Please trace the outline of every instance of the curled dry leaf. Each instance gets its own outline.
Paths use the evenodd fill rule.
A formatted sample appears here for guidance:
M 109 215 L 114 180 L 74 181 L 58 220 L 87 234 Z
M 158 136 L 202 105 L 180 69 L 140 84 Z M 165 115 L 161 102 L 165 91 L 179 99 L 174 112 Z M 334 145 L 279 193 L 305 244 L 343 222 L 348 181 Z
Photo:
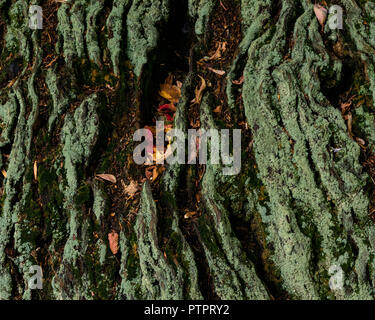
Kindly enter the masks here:
M 194 217 L 197 213 L 198 212 L 192 211 L 188 211 L 184 216 L 185 219 L 188 219 Z
M 115 255 L 118 252 L 119 248 L 118 244 L 119 240 L 119 238 L 118 233 L 117 233 L 113 231 L 112 232 L 108 234 L 108 238 L 111 252 Z
M 243 75 L 237 80 L 233 80 L 232 83 L 236 85 L 242 85 L 244 82 L 244 77 Z
M 317 18 L 321 26 L 324 26 L 324 24 L 326 20 L 328 11 L 327 10 L 327 9 L 319 4 L 315 4 L 314 7 L 314 11 Z
M 199 88 L 197 87 L 195 90 L 195 97 L 191 102 L 194 104 L 200 104 L 202 99 L 203 93 L 206 87 L 206 82 L 204 78 L 200 76 L 199 76 L 201 80 L 201 84 Z
M 216 60 L 222 57 L 222 53 L 225 52 L 226 48 L 226 42 L 219 42 L 218 45 L 218 47 L 215 53 L 210 57 L 206 57 L 204 60 L 208 61 L 212 60 Z
M 117 181 L 115 176 L 111 174 L 97 174 L 96 177 L 113 183 L 116 183 Z

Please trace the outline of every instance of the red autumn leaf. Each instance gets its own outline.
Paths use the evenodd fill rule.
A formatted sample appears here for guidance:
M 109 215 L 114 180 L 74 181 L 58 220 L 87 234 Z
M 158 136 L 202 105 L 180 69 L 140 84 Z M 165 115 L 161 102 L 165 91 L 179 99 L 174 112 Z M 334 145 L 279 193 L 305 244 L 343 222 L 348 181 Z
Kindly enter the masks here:
M 166 104 L 158 107 L 158 111 L 162 112 L 167 119 L 168 121 L 172 121 L 174 117 L 174 113 L 176 110 L 176 106 L 175 108 L 174 104 Z
M 164 104 L 166 105 L 162 105 L 158 107 L 158 111 L 165 112 L 165 111 L 174 112 L 176 111 L 176 107 L 172 104 Z
M 169 115 L 171 114 L 166 113 L 165 116 L 168 121 L 173 121 L 174 116 Z

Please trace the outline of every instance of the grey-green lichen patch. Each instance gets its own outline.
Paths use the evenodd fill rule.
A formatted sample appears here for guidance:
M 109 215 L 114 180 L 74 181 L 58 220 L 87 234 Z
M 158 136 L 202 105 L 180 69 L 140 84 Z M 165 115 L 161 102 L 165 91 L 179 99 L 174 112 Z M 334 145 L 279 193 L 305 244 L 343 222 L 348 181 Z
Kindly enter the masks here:
M 159 36 L 159 29 L 161 24 L 165 23 L 169 15 L 169 1 L 165 0 L 160 0 L 156 1 L 150 0 L 134 0 L 127 15 L 126 26 L 127 24 L 127 40 L 126 51 L 129 58 L 134 67 L 134 71 L 137 77 L 139 77 L 142 71 L 144 65 L 148 62 L 149 54 L 157 47 Z
M 210 218 L 210 224 L 206 219 L 205 223 L 211 225 L 210 227 L 201 225 L 202 230 L 201 232 L 209 266 L 213 273 L 213 278 L 216 293 L 223 299 L 268 299 L 268 293 L 257 275 L 253 264 L 244 254 L 239 241 L 235 236 L 229 220 L 229 212 L 225 209 L 224 201 L 230 201 L 231 193 L 237 193 L 236 186 L 225 190 L 226 197 L 222 196 L 218 190 L 223 184 L 230 186 L 235 184 L 232 177 L 224 176 L 220 165 L 207 164 L 205 174 L 202 183 L 202 192 L 205 202 L 205 208 Z M 201 107 L 201 125 L 203 129 L 216 128 L 211 112 L 212 106 L 210 98 L 207 94 L 203 100 Z M 206 233 L 216 235 L 208 237 Z M 206 241 L 212 242 L 209 245 Z
M 361 57 L 368 67 L 367 75 L 370 81 L 370 88 L 372 93 L 373 101 L 375 101 L 375 72 L 374 68 L 375 60 L 374 58 L 375 54 L 375 31 L 372 22 L 364 24 L 363 18 L 365 14 L 361 9 L 361 8 L 356 5 L 353 0 L 344 0 L 343 4 L 347 13 L 347 17 L 346 22 L 348 25 L 348 29 L 351 38 L 354 43 L 361 54 Z M 365 7 L 365 11 L 373 17 L 373 13 L 371 13 L 371 8 L 373 8 L 373 3 L 372 6 L 370 1 Z
M 85 33 L 85 10 L 87 5 L 87 1 L 83 0 L 79 0 L 74 2 L 71 9 L 70 13 L 71 13 L 70 17 L 72 29 L 72 34 L 74 35 L 76 52 L 79 58 L 83 58 L 84 55 L 85 45 L 84 37 Z
M 366 299 L 374 297 L 375 269 L 375 230 L 368 216 L 370 178 L 364 172 L 360 164 L 360 148 L 350 137 L 338 106 L 332 105 L 323 94 L 346 80 L 345 61 L 333 56 L 327 47 L 327 38 L 334 42 L 338 39 L 349 45 L 358 76 L 354 77 L 354 94 L 366 96 L 366 103 L 353 111 L 353 132 L 359 133 L 370 147 L 374 142 L 374 126 L 373 107 L 375 82 L 374 69 L 375 21 L 373 1 L 344 0 L 346 25 L 344 31 L 322 31 L 314 15 L 312 1 L 281 0 L 278 8 L 275 1 L 241 0 L 243 38 L 227 81 L 228 102 L 232 110 L 236 108 L 235 95 L 242 92 L 231 84 L 242 75 L 246 63 L 243 95 L 248 123 L 252 130 L 257 171 L 248 169 L 253 166 L 244 150 L 242 172 L 236 177 L 222 176 L 222 165 L 207 165 L 202 184 L 201 216 L 194 227 L 201 251 L 199 256 L 182 226 L 179 209 L 183 176 L 193 172 L 182 165 L 168 166 L 162 178 L 158 211 L 148 184 L 143 187 L 141 205 L 135 226 L 120 215 L 119 254 L 113 255 L 108 244 L 108 233 L 112 227 L 108 213 L 110 202 L 103 183 L 92 179 L 91 175 L 98 170 L 92 152 L 106 106 L 91 93 L 93 84 L 102 86 L 102 74 L 90 81 L 101 63 L 106 64 L 109 51 L 115 75 L 121 74 L 121 58 L 128 55 L 140 80 L 144 65 L 155 61 L 161 37 L 169 37 L 162 27 L 169 18 L 170 6 L 178 5 L 179 1 L 71 1 L 59 5 L 57 53 L 65 57 L 66 65 L 59 60 L 49 68 L 40 70 L 40 31 L 32 31 L 27 27 L 28 3 L 19 0 L 9 1 L 0 0 L 1 11 L 8 2 L 9 22 L 6 26 L 4 60 L 12 53 L 9 63 L 21 57 L 24 69 L 10 88 L 1 89 L 0 119 L 1 127 L 2 167 L 8 174 L 3 180 L 2 211 L 0 218 L 0 299 L 13 298 L 12 294 L 28 299 L 38 297 L 65 299 L 111 299 L 182 298 L 201 299 L 207 288 L 198 288 L 206 272 L 215 295 L 226 299 L 267 299 L 268 295 L 262 272 L 268 277 L 270 263 L 287 298 L 326 299 Z M 195 22 L 195 33 L 202 39 L 218 1 L 190 0 L 188 13 Z M 238 231 L 237 222 L 252 223 L 262 242 L 262 256 L 254 268 L 252 256 Z M 174 125 L 186 132 L 189 107 L 196 84 L 192 85 L 193 71 L 185 82 Z M 48 263 L 44 293 L 29 290 L 27 281 L 29 265 Z M 337 264 L 344 270 L 345 282 L 343 290 L 332 290 L 329 286 L 328 268 Z M 215 128 L 210 109 L 215 108 L 206 97 L 201 107 L 202 124 Z M 37 81 L 45 79 L 49 92 L 39 100 Z M 80 106 L 70 105 L 74 98 L 70 89 L 85 101 Z M 51 130 L 60 118 L 64 124 L 61 133 Z M 90 66 L 77 72 L 81 79 L 75 79 L 75 68 L 85 64 Z M 59 75 L 63 73 L 72 84 L 66 88 Z M 37 159 L 37 176 L 34 180 L 33 164 Z M 52 239 L 46 246 L 37 247 L 45 239 Z M 53 138 L 60 139 L 49 153 Z M 15 270 L 24 280 L 12 278 Z M 57 55 L 47 49 L 42 56 Z M 11 245 L 17 251 L 15 255 L 8 253 Z M 45 135 L 44 119 L 51 135 Z M 83 91 L 80 80 L 91 89 Z M 38 149 L 47 140 L 47 148 Z M 121 283 L 115 279 L 119 270 Z M 120 91 L 127 90 L 122 82 Z M 35 140 L 38 146 L 29 148 Z M 263 265 L 263 253 L 268 261 Z M 101 17 L 109 13 L 107 21 Z
M 321 93 L 315 70 L 323 70 L 331 65 L 329 55 L 325 50 L 321 37 L 316 31 L 319 27 L 310 6 L 305 6 L 305 11 L 297 20 L 294 30 L 295 41 L 290 62 L 282 60 L 286 36 L 284 27 L 292 17 L 296 8 L 292 2 L 284 1 L 280 14 L 280 18 L 275 31 L 271 38 L 267 33 L 253 42 L 249 51 L 249 57 L 245 71 L 244 99 L 246 116 L 254 132 L 254 148 L 261 179 L 267 188 L 271 213 L 261 215 L 268 234 L 267 240 L 275 246 L 273 261 L 280 270 L 283 285 L 289 293 L 297 297 L 311 298 L 328 297 L 328 269 L 332 265 L 346 266 L 347 276 L 357 280 L 349 284 L 344 297 L 371 298 L 369 287 L 363 280 L 363 268 L 368 263 L 372 263 L 362 244 L 368 236 L 368 230 L 356 231 L 356 246 L 361 246 L 357 257 L 353 256 L 347 233 L 352 231 L 352 227 L 336 228 L 352 212 L 363 221 L 366 219 L 368 200 L 362 193 L 365 179 L 359 161 L 359 147 L 348 136 L 346 127 L 338 110 L 332 107 Z M 313 275 L 312 260 L 313 254 L 318 261 Z M 336 146 L 344 149 L 336 154 L 332 151 Z M 354 274 L 354 264 L 362 266 Z M 342 293 L 335 292 L 337 298 L 342 298 Z M 292 196 L 294 200 L 292 204 L 288 199 Z M 317 239 L 314 243 L 309 239 Z
M 67 231 L 69 236 L 65 245 L 62 262 L 58 271 L 53 280 L 52 284 L 56 297 L 77 299 L 84 297 L 91 300 L 93 297 L 90 291 L 91 282 L 87 273 L 80 274 L 77 263 L 81 258 L 82 260 L 87 249 L 88 239 L 85 239 L 84 234 L 79 235 L 79 231 L 87 225 L 87 221 L 84 220 L 81 209 L 75 202 L 77 192 L 79 195 L 79 185 L 81 177 L 77 169 L 82 165 L 86 165 L 96 141 L 98 133 L 99 120 L 96 111 L 98 104 L 98 99 L 95 93 L 84 100 L 78 108 L 71 114 L 66 115 L 61 136 L 63 145 L 62 154 L 64 161 L 64 174 L 66 181 L 66 185 L 62 184 L 61 189 L 65 199 L 64 205 L 64 209 L 68 216 Z M 73 277 L 71 284 L 67 289 L 59 286 L 59 278 L 68 276 L 67 273 L 71 273 L 70 277 Z M 81 290 L 76 290 L 78 286 Z
M 124 13 L 130 4 L 130 0 L 114 0 L 112 10 L 108 17 L 107 22 L 107 26 L 108 30 L 112 33 L 112 37 L 108 39 L 107 45 L 110 52 L 114 73 L 119 76 L 119 60 L 120 58 L 121 46 L 123 43 L 122 35 L 125 17 L 124 18 Z
M 52 110 L 49 117 L 48 122 L 48 129 L 50 133 L 55 123 L 57 118 L 66 110 L 69 104 L 69 100 L 70 100 L 68 96 L 61 93 L 59 89 L 59 81 L 55 70 L 51 68 L 47 70 L 46 78 L 45 80 L 51 95 L 52 99 Z
M 9 11 L 10 24 L 7 25 L 7 32 L 5 36 L 5 41 L 7 49 L 11 52 L 20 52 L 28 62 L 30 54 L 29 51 L 28 36 L 32 32 L 28 25 L 29 9 L 27 2 L 20 0 L 17 1 L 13 2 L 11 7 Z
M 159 248 L 157 232 L 157 223 L 158 219 L 156 206 L 152 196 L 149 184 L 145 182 L 142 192 L 141 205 L 137 217 L 137 221 L 135 227 L 137 235 L 137 251 L 139 255 L 140 268 L 142 273 L 142 282 L 141 289 L 147 299 L 183 299 L 183 274 L 181 268 L 174 268 L 168 264 L 167 260 Z
M 86 42 L 89 59 L 95 63 L 99 66 L 101 66 L 101 51 L 99 47 L 97 32 L 98 33 L 97 17 L 102 10 L 104 5 L 104 0 L 92 0 L 87 7 L 86 26 L 87 24 L 86 38 Z
M 56 49 L 57 53 L 63 53 L 65 60 L 68 65 L 71 65 L 72 60 L 76 53 L 75 38 L 72 29 L 69 14 L 69 10 L 70 6 L 66 3 L 63 3 L 58 10 L 57 14 L 58 20 L 57 30 L 59 35 L 58 43 L 57 41 L 56 45 Z M 80 40 L 78 37 L 77 42 Z
M 189 0 L 189 15 L 194 19 L 196 19 L 195 26 L 195 31 L 196 35 L 201 36 L 204 34 L 209 23 L 211 13 L 217 3 L 218 2 L 216 2 L 212 0 Z
M 102 217 L 106 214 L 107 208 L 107 196 L 104 190 L 102 190 L 98 184 L 99 183 L 94 183 L 93 188 L 94 201 L 93 204 L 93 211 L 95 215 L 97 221 L 100 222 Z
M 272 0 L 263 1 L 241 0 L 241 10 L 243 37 L 238 49 L 238 53 L 235 57 L 228 75 L 227 79 L 226 92 L 229 106 L 233 109 L 235 108 L 235 101 L 234 92 L 237 88 L 232 82 L 242 76 L 244 61 L 246 61 L 246 54 L 251 44 L 258 36 L 267 23 L 271 18 Z
M 9 158 L 9 162 L 6 170 L 9 175 L 6 179 L 4 189 L 5 197 L 0 218 L 1 223 L 0 230 L 0 266 L 3 271 L 0 275 L 0 284 L 7 285 L 12 289 L 12 283 L 8 283 L 9 277 L 9 266 L 5 260 L 6 255 L 5 250 L 10 237 L 13 237 L 16 249 L 19 253 L 18 257 L 13 261 L 24 278 L 25 289 L 22 294 L 25 299 L 31 299 L 31 292 L 27 285 L 29 267 L 36 262 L 31 252 L 36 249 L 35 244 L 35 239 L 37 231 L 37 226 L 39 221 L 38 210 L 33 205 L 31 210 L 27 211 L 30 205 L 30 184 L 25 175 L 31 163 L 30 158 L 30 147 L 33 134 L 32 132 L 38 110 L 39 100 L 34 87 L 36 70 L 40 66 L 41 58 L 39 47 L 35 35 L 32 38 L 34 50 L 35 58 L 30 77 L 27 82 L 28 96 L 24 96 L 16 82 L 14 85 L 13 93 L 11 96 L 12 103 L 18 103 L 19 110 L 12 148 Z M 6 300 L 8 292 L 6 289 L 4 293 L 0 293 Z M 26 113 L 27 103 L 31 106 L 30 111 Z M 6 118 L 9 115 L 2 115 Z M 23 291 L 18 288 L 18 292 Z M 25 211 L 28 212 L 25 216 Z
M 0 140 L 0 146 L 2 147 L 10 143 L 12 138 L 11 136 L 13 132 L 13 127 L 16 119 L 17 113 L 17 103 L 14 94 L 10 93 L 9 93 L 7 102 L 3 105 L 0 106 L 0 117 L 2 124 L 1 126 L 2 128 Z
M 84 58 L 85 48 L 87 49 L 88 58 L 94 63 L 99 66 L 101 66 L 101 51 L 99 47 L 98 36 L 98 20 L 97 18 L 103 8 L 104 4 L 103 1 L 91 1 L 88 3 L 84 1 L 77 1 L 73 4 L 67 3 L 63 3 L 58 10 L 58 22 L 57 29 L 59 37 L 56 47 L 56 51 L 63 54 L 66 62 L 68 66 L 71 66 L 75 57 Z

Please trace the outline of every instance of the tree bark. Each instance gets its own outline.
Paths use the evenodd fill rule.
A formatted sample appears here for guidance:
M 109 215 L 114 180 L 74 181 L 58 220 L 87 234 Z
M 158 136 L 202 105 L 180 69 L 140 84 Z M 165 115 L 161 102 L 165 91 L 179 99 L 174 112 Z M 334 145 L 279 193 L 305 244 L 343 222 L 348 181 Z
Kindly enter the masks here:
M 0 89 L 1 151 L 0 286 L 0 299 L 373 299 L 375 282 L 375 228 L 373 220 L 375 203 L 375 157 L 372 152 L 375 141 L 374 101 L 375 97 L 375 1 L 332 0 L 328 5 L 340 5 L 344 11 L 343 30 L 331 30 L 326 22 L 322 27 L 314 13 L 314 2 L 307 0 L 92 0 L 44 1 L 0 0 Z M 158 117 L 159 89 L 169 74 L 183 84 L 172 127 L 186 131 L 190 128 L 242 129 L 241 173 L 231 176 L 223 174 L 224 165 L 160 165 L 152 168 L 154 180 L 149 178 L 147 166 L 136 165 L 133 160 L 133 134 L 137 128 L 154 127 Z M 43 8 L 43 30 L 29 29 L 29 7 L 32 3 Z M 30 267 L 38 264 L 43 269 L 43 290 L 32 289 Z M 343 270 L 342 288 L 332 287 L 332 267 Z M 113 174 L 116 178 L 116 184 L 101 178 L 96 174 Z M 193 103 L 202 84 L 206 84 L 200 101 Z

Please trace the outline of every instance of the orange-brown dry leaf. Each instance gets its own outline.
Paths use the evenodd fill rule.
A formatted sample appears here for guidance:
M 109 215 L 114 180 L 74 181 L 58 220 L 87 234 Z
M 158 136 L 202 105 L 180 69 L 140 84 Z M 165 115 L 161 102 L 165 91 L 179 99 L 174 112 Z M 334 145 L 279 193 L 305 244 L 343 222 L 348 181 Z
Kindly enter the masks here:
M 222 70 L 218 70 L 210 67 L 207 67 L 209 70 L 221 76 L 225 75 L 226 72 Z
M 34 179 L 37 180 L 37 170 L 38 172 L 37 165 L 37 160 L 36 162 L 35 160 L 33 169 L 34 173 Z
M 3 175 L 5 179 L 7 177 L 7 173 L 3 168 L 1 171 L 1 172 Z
M 216 107 L 213 111 L 215 113 L 220 113 L 222 110 L 222 106 L 220 105 Z
M 129 185 L 125 186 L 124 185 L 124 189 L 125 193 L 129 195 L 130 196 L 134 196 L 135 194 L 138 190 L 138 183 L 132 180 Z
M 196 195 L 196 199 L 197 203 L 200 203 L 200 195 L 198 192 Z
M 352 120 L 352 115 L 351 113 L 347 113 L 349 114 L 345 116 L 345 120 L 347 120 L 348 132 L 351 138 L 353 136 L 352 131 L 352 124 L 353 118 Z
M 351 100 L 350 102 L 345 103 L 341 103 L 341 109 L 343 114 L 347 112 L 352 104 Z
M 119 248 L 118 241 L 119 243 L 119 238 L 118 233 L 117 233 L 113 231 L 112 232 L 108 234 L 108 238 L 111 252 L 115 255 L 118 252 Z
M 118 182 L 117 181 L 115 176 L 111 174 L 97 174 L 96 177 L 98 177 L 104 180 L 114 183 Z
M 145 175 L 148 180 L 152 180 L 153 178 L 153 169 L 155 168 L 154 164 L 153 166 L 147 167 L 145 170 Z
M 171 85 L 173 84 L 173 80 L 174 78 L 173 74 L 169 74 L 164 83 L 167 84 Z
M 214 53 L 211 57 L 204 59 L 208 61 L 211 60 L 216 60 L 220 58 L 221 58 L 222 54 L 226 49 L 226 42 L 219 42 L 218 45 L 218 47 L 215 53 Z
M 236 85 L 242 85 L 244 82 L 244 77 L 243 75 L 237 80 L 233 80 L 232 83 Z
M 197 214 L 197 212 L 193 211 L 188 211 L 184 216 L 185 219 L 191 218 Z
M 177 86 L 169 84 L 161 84 L 160 87 L 160 93 L 159 91 L 160 96 L 161 96 L 166 99 L 172 103 L 178 103 L 181 95 L 181 89 Z
M 195 90 L 195 97 L 191 102 L 194 104 L 200 104 L 202 99 L 203 93 L 206 87 L 206 83 L 205 79 L 200 76 L 199 76 L 201 80 L 201 84 L 199 88 L 197 87 Z

